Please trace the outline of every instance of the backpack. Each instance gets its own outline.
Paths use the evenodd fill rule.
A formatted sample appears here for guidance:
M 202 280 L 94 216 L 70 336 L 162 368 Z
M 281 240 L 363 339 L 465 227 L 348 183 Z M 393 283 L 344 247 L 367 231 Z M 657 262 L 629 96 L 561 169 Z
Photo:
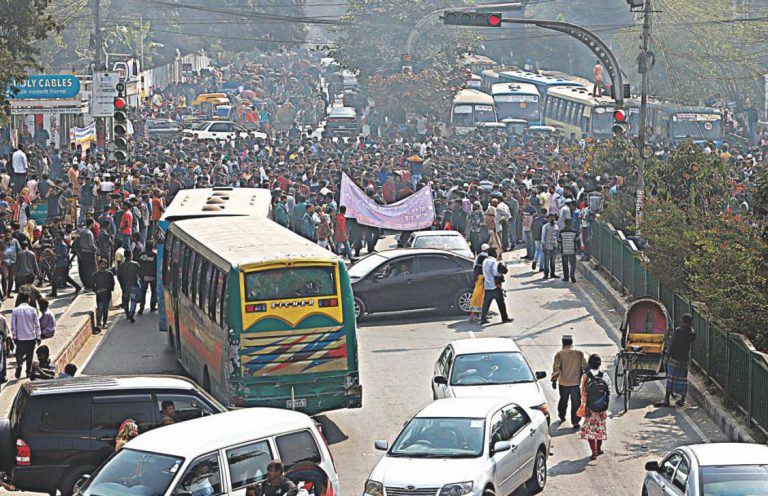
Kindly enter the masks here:
M 599 372 L 595 377 L 587 371 L 586 394 L 586 408 L 593 412 L 604 412 L 608 410 L 610 395 L 610 390 L 607 383 L 603 378 L 604 372 Z

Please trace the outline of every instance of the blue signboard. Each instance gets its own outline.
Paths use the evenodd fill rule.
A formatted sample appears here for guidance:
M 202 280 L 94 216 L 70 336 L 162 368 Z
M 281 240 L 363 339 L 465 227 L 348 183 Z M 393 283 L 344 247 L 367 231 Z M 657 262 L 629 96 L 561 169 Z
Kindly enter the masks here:
M 80 91 L 80 82 L 75 76 L 69 75 L 39 75 L 35 76 L 31 76 L 15 85 L 19 91 L 14 95 L 13 90 L 9 90 L 9 97 L 17 99 L 65 99 L 72 98 L 78 95 Z

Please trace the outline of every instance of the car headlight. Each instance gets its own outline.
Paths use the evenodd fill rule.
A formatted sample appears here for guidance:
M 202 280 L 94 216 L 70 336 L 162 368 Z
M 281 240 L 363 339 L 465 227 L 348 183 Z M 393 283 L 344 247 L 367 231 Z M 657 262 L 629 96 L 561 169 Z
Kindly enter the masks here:
M 371 480 L 367 480 L 365 484 L 365 489 L 364 494 L 368 496 L 383 496 L 383 487 L 382 483 L 375 481 Z
M 468 494 L 472 492 L 473 486 L 473 482 L 469 481 L 470 482 L 463 482 L 448 484 L 443 486 L 438 496 L 463 496 Z

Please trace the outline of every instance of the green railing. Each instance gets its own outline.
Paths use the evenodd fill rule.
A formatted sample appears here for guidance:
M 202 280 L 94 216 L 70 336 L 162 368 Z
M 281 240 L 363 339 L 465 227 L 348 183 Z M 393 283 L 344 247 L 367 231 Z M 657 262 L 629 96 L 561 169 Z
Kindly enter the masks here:
M 664 304 L 677 326 L 683 315 L 689 312 L 693 317 L 693 326 L 698 334 L 691 353 L 693 362 L 720 390 L 721 394 L 732 402 L 746 415 L 749 425 L 757 428 L 768 436 L 768 355 L 755 350 L 750 341 L 741 334 L 718 328 L 700 313 L 698 305 L 661 284 L 644 265 L 642 257 L 632 241 L 626 239 L 621 231 L 616 230 L 608 224 L 593 222 L 592 256 L 609 276 L 632 298 L 647 296 L 655 297 Z

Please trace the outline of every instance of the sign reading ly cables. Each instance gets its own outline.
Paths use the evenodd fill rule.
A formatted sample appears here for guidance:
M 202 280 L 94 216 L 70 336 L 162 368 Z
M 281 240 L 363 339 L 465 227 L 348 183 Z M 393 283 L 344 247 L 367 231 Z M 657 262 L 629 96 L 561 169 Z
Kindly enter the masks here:
M 24 80 L 12 85 L 19 91 L 14 94 L 14 89 L 8 89 L 8 97 L 15 99 L 64 99 L 73 98 L 79 94 L 80 90 L 80 82 L 75 76 L 69 75 L 38 75 L 36 76 L 31 76 Z

